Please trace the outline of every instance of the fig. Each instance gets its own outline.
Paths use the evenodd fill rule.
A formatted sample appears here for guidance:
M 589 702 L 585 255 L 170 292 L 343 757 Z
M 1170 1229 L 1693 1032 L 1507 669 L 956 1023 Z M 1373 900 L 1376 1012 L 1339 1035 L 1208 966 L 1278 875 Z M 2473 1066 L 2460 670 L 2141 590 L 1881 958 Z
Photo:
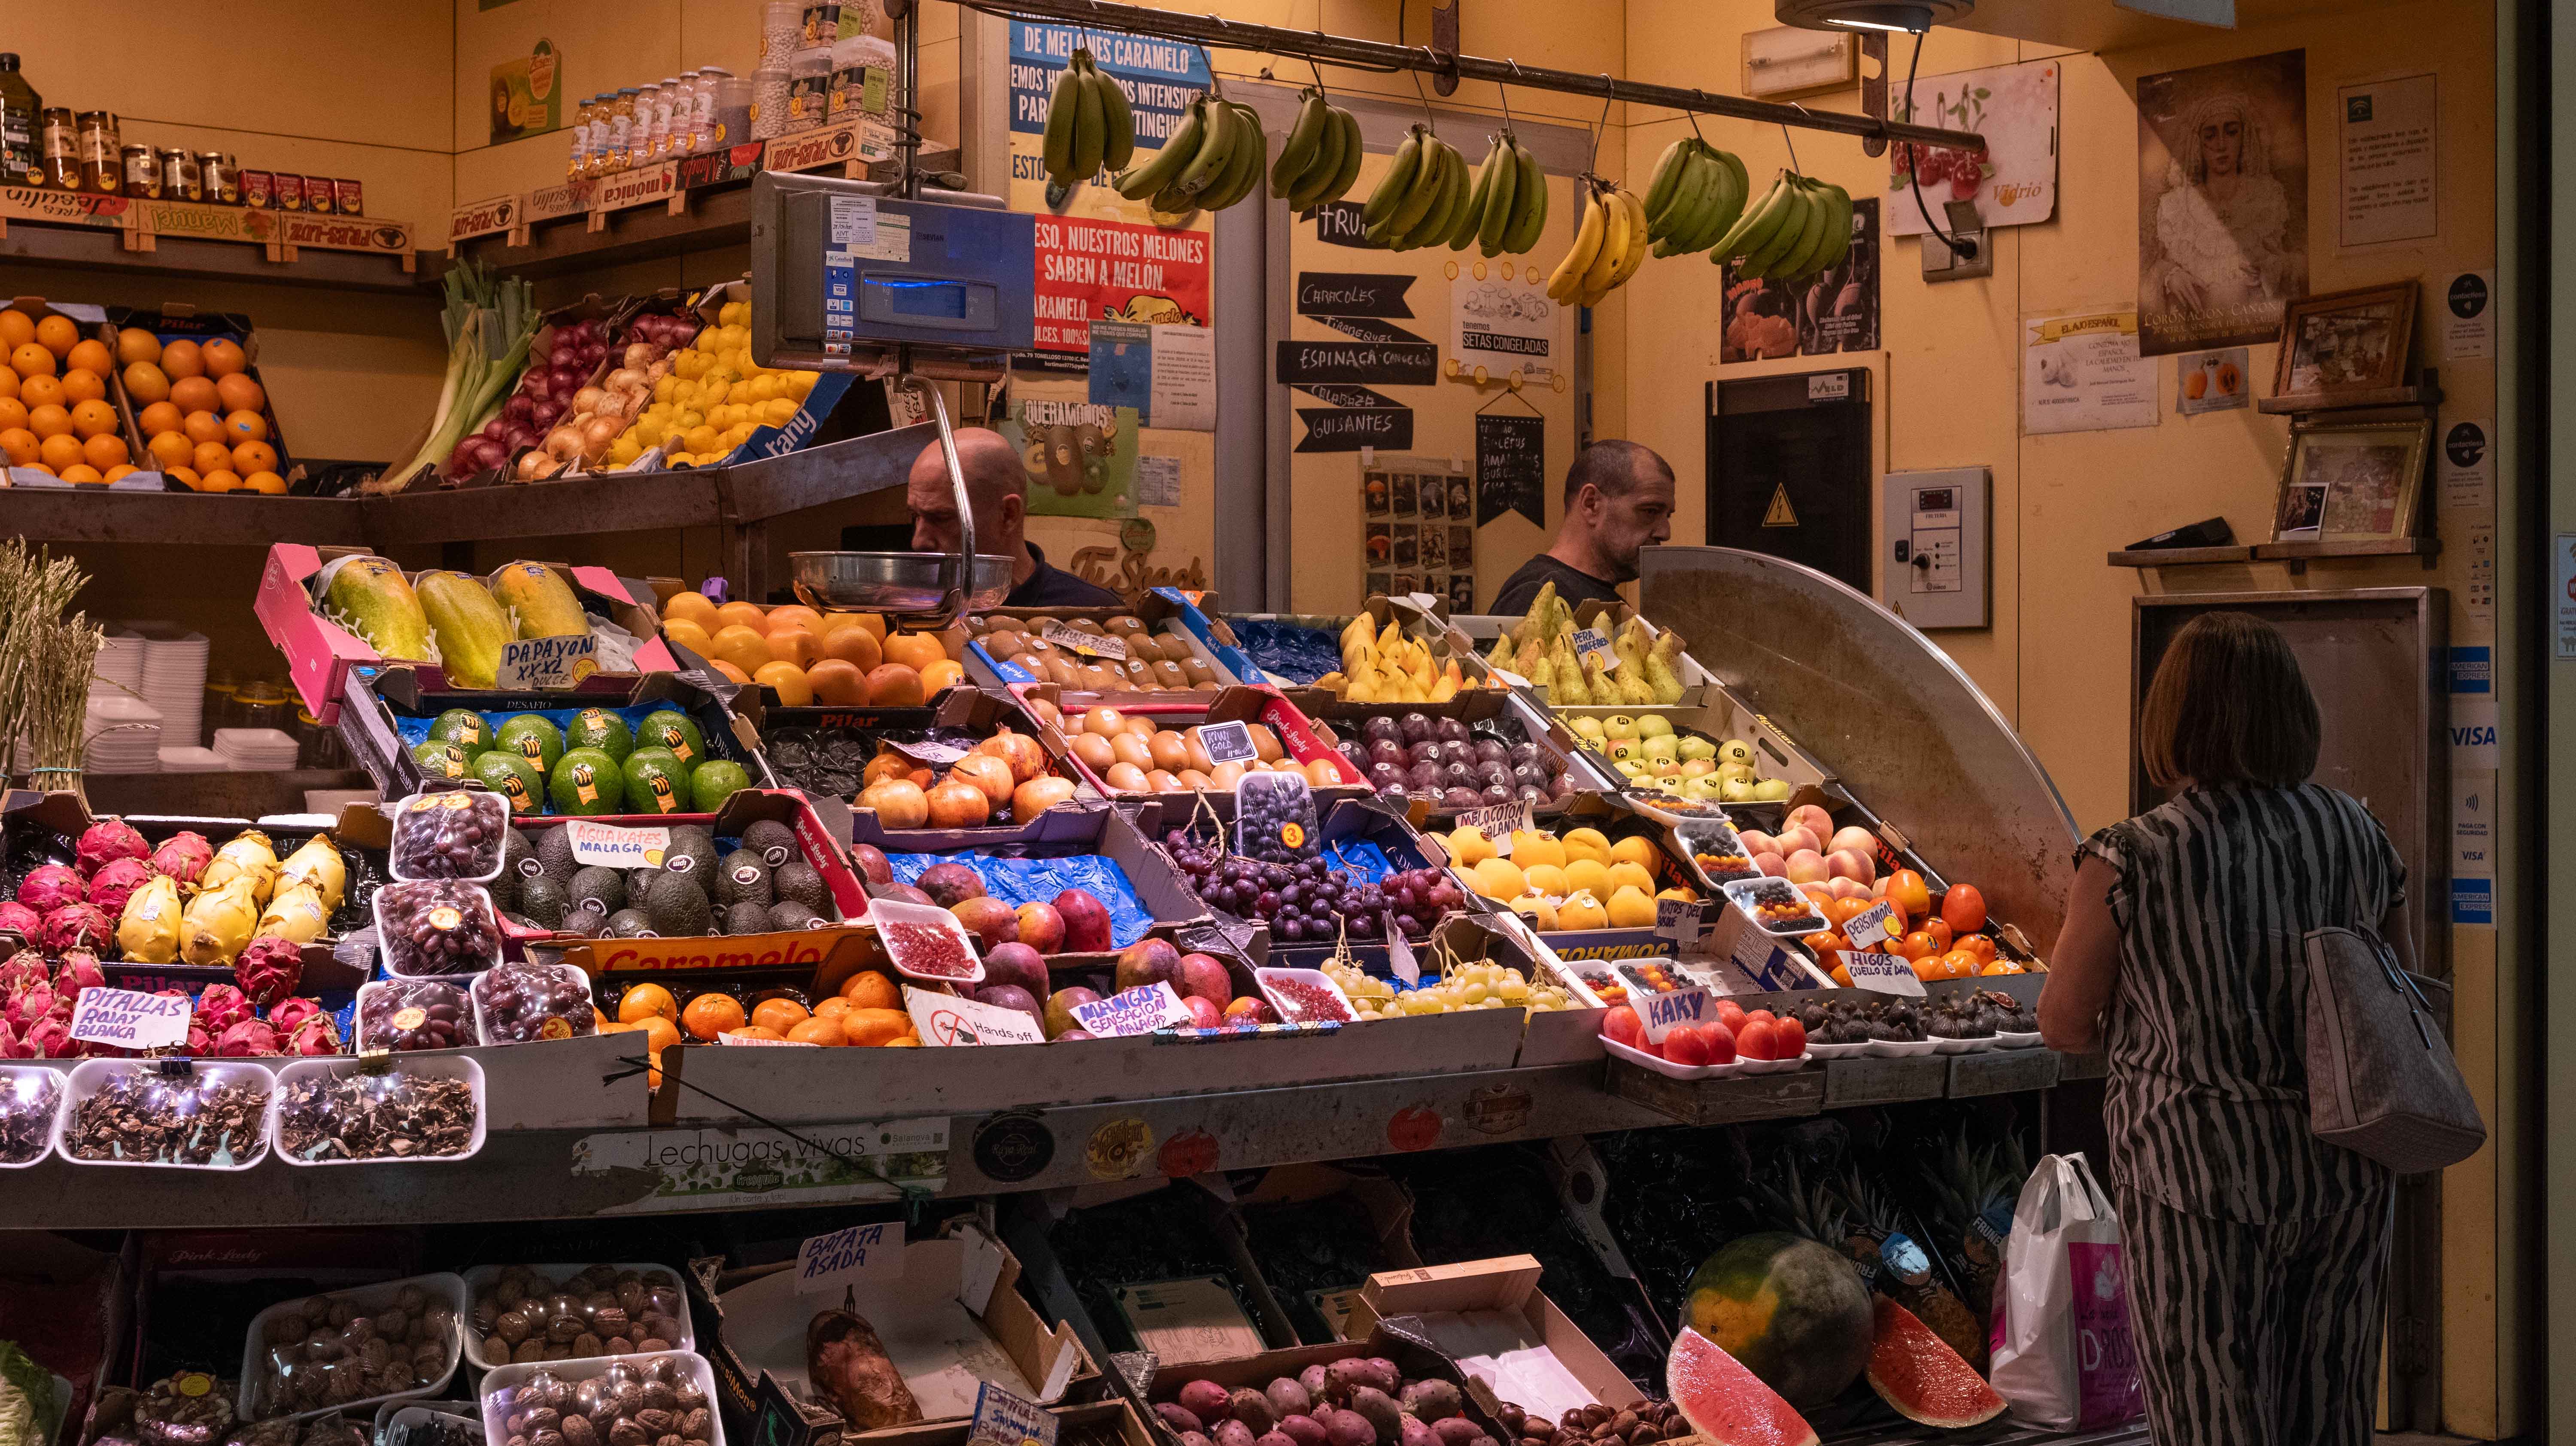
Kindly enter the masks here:
M 1258 1436 L 1270 1433 L 1275 1426 L 1277 1415 L 1262 1392 L 1246 1387 L 1232 1391 L 1230 1402 L 1232 1417 Z
M 1241 1421 L 1229 1419 L 1216 1423 L 1211 1433 L 1214 1446 L 1255 1446 L 1256 1435 Z
M 1177 1433 L 1203 1432 L 1202 1422 L 1197 1415 L 1181 1406 L 1173 1403 L 1158 1403 L 1152 1408 L 1165 1424 Z
M 1292 1439 L 1299 1446 L 1328 1446 L 1328 1433 L 1322 1424 L 1310 1415 L 1299 1413 L 1292 1413 L 1281 1417 L 1278 1430 Z
M 1359 1386 L 1352 1391 L 1349 1410 L 1367 1420 L 1373 1428 L 1378 1446 L 1397 1446 L 1400 1434 L 1401 1411 L 1394 1399 L 1374 1386 Z
M 1437 1379 L 1422 1379 L 1414 1382 L 1404 1388 L 1401 1398 L 1403 1408 L 1427 1422 L 1435 1422 L 1458 1416 L 1462 1409 L 1460 1393 L 1453 1383 Z
M 1280 1418 L 1283 1424 L 1286 1418 L 1304 1415 L 1312 1410 L 1313 1402 L 1310 1394 L 1302 1384 L 1292 1378 L 1280 1377 L 1272 1380 L 1265 1389 L 1264 1393 L 1276 1417 Z
M 1226 1388 L 1212 1381 L 1197 1378 L 1183 1384 L 1177 1394 L 1178 1404 L 1207 1423 L 1227 1419 L 1231 1413 L 1230 1396 Z
M 1432 1423 L 1432 1432 L 1439 1446 L 1467 1446 L 1485 1434 L 1480 1426 L 1463 1416 L 1450 1416 Z
M 1211 1439 L 1203 1433 L 1183 1433 L 1179 1438 L 1180 1446 L 1213 1446 Z

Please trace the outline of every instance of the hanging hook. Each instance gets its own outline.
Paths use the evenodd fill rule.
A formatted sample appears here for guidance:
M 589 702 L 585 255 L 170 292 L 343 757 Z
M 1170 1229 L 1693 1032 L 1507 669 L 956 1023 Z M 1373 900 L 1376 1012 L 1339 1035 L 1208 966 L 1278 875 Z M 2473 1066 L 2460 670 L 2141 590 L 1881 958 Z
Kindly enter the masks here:
M 1587 175 L 1596 172 L 1599 145 L 1606 128 L 1607 119 L 1615 99 L 1615 84 L 1610 74 L 1604 71 L 1601 76 L 1604 82 L 1604 108 L 1593 134 L 1589 158 L 1587 162 Z
M 1795 151 L 1793 138 L 1789 129 L 1784 123 L 1782 127 L 1784 142 L 1789 152 L 1792 172 L 1803 175 Z M 1793 100 L 1787 103 L 1804 115 L 1808 114 L 1803 105 Z
M 1501 106 L 1503 120 L 1502 133 L 1505 138 L 1514 138 L 1514 129 L 1509 107 L 1508 88 L 1498 82 L 1497 91 Z M 1517 73 L 1517 64 L 1513 61 L 1513 70 Z
M 1417 94 L 1425 111 L 1427 129 L 1436 135 L 1436 117 L 1422 81 L 1422 71 L 1413 68 L 1410 73 L 1417 89 Z

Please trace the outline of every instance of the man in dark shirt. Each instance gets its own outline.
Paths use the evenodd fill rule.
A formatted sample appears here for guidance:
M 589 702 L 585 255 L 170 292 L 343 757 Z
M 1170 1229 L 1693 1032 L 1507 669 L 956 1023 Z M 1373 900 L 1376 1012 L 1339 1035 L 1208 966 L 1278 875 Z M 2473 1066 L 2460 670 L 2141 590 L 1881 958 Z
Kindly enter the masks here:
M 956 431 L 955 442 L 973 513 L 977 550 L 984 555 L 1006 555 L 1014 559 L 1013 588 L 1002 605 L 1015 608 L 1123 608 L 1127 605 L 1117 593 L 1049 564 L 1040 549 L 1024 540 L 1028 477 L 1015 448 L 998 432 L 979 428 Z M 934 441 L 917 457 L 908 477 L 907 501 L 915 516 L 913 551 L 955 553 L 960 540 L 954 490 L 938 444 Z
M 1637 578 L 1640 548 L 1669 540 L 1675 498 L 1675 476 L 1668 464 L 1652 450 L 1628 441 L 1604 440 L 1581 449 L 1568 471 L 1564 486 L 1565 515 L 1553 545 L 1507 578 L 1487 612 L 1504 615 L 1524 615 L 1545 584 L 1554 581 L 1558 596 L 1570 604 L 1617 599 L 1616 586 Z

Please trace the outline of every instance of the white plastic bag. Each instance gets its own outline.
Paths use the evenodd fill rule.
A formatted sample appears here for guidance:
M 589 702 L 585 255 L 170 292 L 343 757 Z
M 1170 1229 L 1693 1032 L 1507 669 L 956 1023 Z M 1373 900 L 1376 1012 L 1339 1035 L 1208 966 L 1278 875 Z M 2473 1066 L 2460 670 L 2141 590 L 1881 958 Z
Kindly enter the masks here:
M 2026 1183 L 2017 1203 L 1990 1329 L 1991 1382 L 2022 1423 L 2060 1429 L 2091 1429 L 2130 1420 L 2142 1410 L 2140 1379 L 2125 1281 L 2121 1224 L 2115 1210 L 2080 1153 L 2044 1156 Z

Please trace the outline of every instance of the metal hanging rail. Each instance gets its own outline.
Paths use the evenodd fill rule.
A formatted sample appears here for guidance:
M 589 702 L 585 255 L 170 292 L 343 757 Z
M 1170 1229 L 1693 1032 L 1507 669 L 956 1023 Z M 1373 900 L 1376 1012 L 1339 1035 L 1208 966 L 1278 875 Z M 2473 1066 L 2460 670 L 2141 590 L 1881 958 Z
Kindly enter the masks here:
M 1215 15 L 1193 15 L 1104 0 L 960 0 L 968 8 L 1005 17 L 1038 19 L 1345 65 L 1410 70 L 1751 121 L 1870 138 L 1983 151 L 1986 143 L 1978 133 L 1888 121 L 1873 116 L 1824 111 L 1711 94 L 1700 90 L 1619 80 L 1604 74 L 1588 75 L 1412 46 L 1225 20 Z

